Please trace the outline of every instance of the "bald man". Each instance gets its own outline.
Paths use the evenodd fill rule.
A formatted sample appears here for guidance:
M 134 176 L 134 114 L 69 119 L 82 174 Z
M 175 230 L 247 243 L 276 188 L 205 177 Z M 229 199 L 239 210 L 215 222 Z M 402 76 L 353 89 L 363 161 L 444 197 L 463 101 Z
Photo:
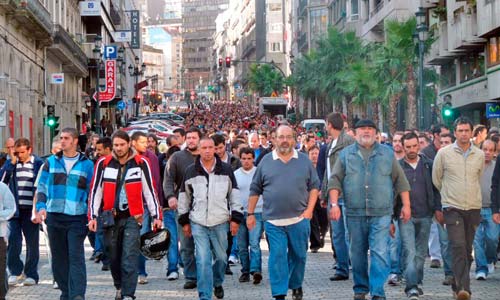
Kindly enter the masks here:
M 278 128 L 276 148 L 268 155 L 264 156 L 255 173 L 250 189 L 247 218 L 247 226 L 250 231 L 256 226 L 255 210 L 260 194 L 264 198 L 262 216 L 270 247 L 269 263 L 269 272 L 272 294 L 275 299 L 285 299 L 288 289 L 292 289 L 292 296 L 294 300 L 302 300 L 303 295 L 302 286 L 304 276 L 310 230 L 310 222 L 318 195 L 320 183 L 316 170 L 307 156 L 294 149 L 295 133 L 289 126 L 283 125 Z

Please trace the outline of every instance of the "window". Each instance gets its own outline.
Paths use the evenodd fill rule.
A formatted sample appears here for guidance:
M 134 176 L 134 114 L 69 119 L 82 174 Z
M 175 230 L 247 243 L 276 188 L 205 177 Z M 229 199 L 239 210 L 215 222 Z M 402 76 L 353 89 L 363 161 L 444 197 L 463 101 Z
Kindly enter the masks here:
M 279 42 L 273 42 L 268 45 L 270 45 L 269 50 L 271 52 L 280 52 L 281 50 L 281 43 Z
M 484 75 L 485 73 L 484 60 L 484 56 L 481 52 L 481 54 L 473 54 L 469 56 L 465 56 L 460 59 L 460 83 L 465 82 Z
M 351 15 L 358 15 L 359 13 L 358 4 L 358 0 L 351 0 Z
M 456 67 L 455 63 L 452 61 L 449 63 L 441 66 L 440 79 L 440 85 L 442 89 L 446 89 L 456 85 Z
M 279 3 L 271 3 L 270 5 L 269 3 L 268 9 L 269 7 L 269 11 L 273 12 L 277 12 L 281 11 L 281 4 Z
M 492 66 L 500 63 L 500 37 L 493 37 L 489 39 L 488 44 L 488 66 Z
M 315 9 L 317 10 L 312 10 L 310 13 L 310 26 L 311 36 L 312 40 L 317 40 L 317 39 L 325 34 L 327 30 L 328 26 L 328 13 L 327 9 Z

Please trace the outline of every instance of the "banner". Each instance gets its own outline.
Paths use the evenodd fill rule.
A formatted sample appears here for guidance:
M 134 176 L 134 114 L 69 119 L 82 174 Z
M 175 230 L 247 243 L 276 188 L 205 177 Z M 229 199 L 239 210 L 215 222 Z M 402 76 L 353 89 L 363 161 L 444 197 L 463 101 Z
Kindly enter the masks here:
M 109 102 L 113 100 L 116 94 L 116 60 L 106 60 L 105 63 L 105 73 L 106 89 L 103 91 L 99 91 L 99 102 Z M 94 93 L 93 97 L 97 102 L 96 95 L 97 93 Z
M 84 1 L 79 3 L 80 13 L 81 16 L 100 16 L 101 14 L 101 2 L 100 0 L 98 1 Z
M 141 33 L 140 26 L 140 15 L 139 10 L 132 10 L 131 13 L 131 48 L 135 49 L 139 49 L 141 48 L 140 37 Z

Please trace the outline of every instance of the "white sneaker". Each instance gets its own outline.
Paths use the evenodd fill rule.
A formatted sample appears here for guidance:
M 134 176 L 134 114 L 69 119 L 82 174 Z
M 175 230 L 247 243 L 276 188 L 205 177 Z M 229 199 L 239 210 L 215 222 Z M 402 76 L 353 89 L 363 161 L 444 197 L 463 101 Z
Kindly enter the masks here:
M 139 275 L 138 283 L 141 284 L 147 284 L 148 282 L 147 277 L 142 275 Z
M 30 277 L 26 278 L 23 282 L 23 285 L 26 286 L 32 286 L 37 284 L 35 280 L 33 278 L 29 278 Z
M 237 258 L 235 256 L 231 255 L 228 260 L 228 262 L 230 265 L 234 265 L 238 263 L 239 262 Z
M 480 272 L 476 273 L 475 279 L 478 280 L 486 280 L 487 275 L 486 274 L 485 272 Z
M 52 285 L 53 289 L 59 289 L 57 282 L 53 281 L 53 287 Z
M 488 264 L 488 273 L 489 275 L 494 273 L 495 271 L 495 265 L 493 263 L 489 263 L 491 264 Z
M 167 280 L 169 281 L 173 281 L 178 279 L 179 277 L 179 276 L 178 272 L 174 272 L 176 271 L 172 272 L 167 276 Z
M 23 280 L 23 276 L 22 275 L 18 276 L 12 275 L 8 277 L 8 285 L 14 285 L 21 284 Z
M 128 299 L 133 300 L 133 298 L 131 297 L 126 296 L 121 299 L 126 300 Z

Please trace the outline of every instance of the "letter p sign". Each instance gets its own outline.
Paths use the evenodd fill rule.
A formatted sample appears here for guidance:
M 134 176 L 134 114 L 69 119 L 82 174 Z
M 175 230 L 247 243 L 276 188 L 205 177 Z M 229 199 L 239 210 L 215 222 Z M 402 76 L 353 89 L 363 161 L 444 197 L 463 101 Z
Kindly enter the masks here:
M 117 46 L 110 45 L 112 46 L 105 46 L 104 51 L 104 58 L 107 60 L 113 60 L 117 59 Z

